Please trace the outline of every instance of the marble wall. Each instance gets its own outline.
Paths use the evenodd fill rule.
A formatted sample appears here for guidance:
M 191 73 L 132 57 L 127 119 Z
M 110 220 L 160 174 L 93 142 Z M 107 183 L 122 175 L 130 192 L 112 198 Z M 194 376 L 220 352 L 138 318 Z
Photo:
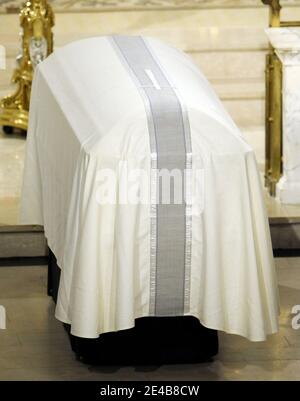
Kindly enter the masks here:
M 255 7 L 262 7 L 261 0 L 49 0 L 56 12 L 72 12 L 77 11 L 81 12 L 90 11 L 96 12 L 108 10 L 125 10 L 148 9 L 173 9 L 196 8 L 226 8 Z M 0 0 L 0 13 L 12 13 L 17 12 L 20 6 L 24 2 L 21 0 Z M 300 0 L 281 0 L 281 4 L 284 6 L 300 6 Z

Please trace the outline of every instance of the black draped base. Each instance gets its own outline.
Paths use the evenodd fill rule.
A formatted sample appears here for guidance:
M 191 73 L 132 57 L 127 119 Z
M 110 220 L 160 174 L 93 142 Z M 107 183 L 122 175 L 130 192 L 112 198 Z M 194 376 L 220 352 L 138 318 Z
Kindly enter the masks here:
M 179 317 L 144 317 L 135 320 L 135 327 L 131 329 L 102 334 L 99 338 L 95 339 L 80 338 L 70 334 L 70 325 L 64 325 L 69 335 L 71 346 L 77 357 L 84 362 L 99 365 L 154 365 L 178 363 L 197 363 L 207 361 L 218 353 L 218 335 L 217 331 L 203 327 L 197 318 L 190 316 L 183 316 Z M 56 303 L 60 277 L 60 270 L 57 265 L 55 256 L 49 248 L 48 283 L 48 293 Z

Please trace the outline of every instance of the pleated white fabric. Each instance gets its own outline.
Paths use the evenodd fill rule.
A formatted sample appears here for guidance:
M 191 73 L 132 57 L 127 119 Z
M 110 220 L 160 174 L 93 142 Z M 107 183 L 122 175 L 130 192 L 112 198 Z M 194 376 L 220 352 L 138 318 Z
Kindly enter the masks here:
M 99 334 L 133 327 L 135 318 L 150 315 L 150 204 L 100 204 L 99 171 L 107 170 L 116 172 L 117 179 L 110 191 L 117 195 L 124 184 L 126 169 L 140 169 L 150 174 L 151 156 L 146 112 L 140 93 L 107 37 L 97 37 L 73 43 L 57 50 L 36 68 L 32 91 L 22 201 L 22 222 L 26 224 L 40 224 L 44 226 L 49 245 L 56 256 L 61 270 L 61 278 L 56 313 L 58 319 L 71 325 L 72 334 L 80 337 L 97 338 Z M 187 111 L 190 127 L 192 147 L 192 194 L 198 197 L 192 208 L 192 234 L 189 306 L 183 314 L 197 316 L 204 326 L 243 336 L 253 341 L 264 341 L 267 335 L 278 331 L 278 297 L 268 222 L 265 209 L 260 179 L 253 151 L 243 138 L 202 74 L 189 58 L 181 52 L 155 39 L 144 39 L 170 80 Z

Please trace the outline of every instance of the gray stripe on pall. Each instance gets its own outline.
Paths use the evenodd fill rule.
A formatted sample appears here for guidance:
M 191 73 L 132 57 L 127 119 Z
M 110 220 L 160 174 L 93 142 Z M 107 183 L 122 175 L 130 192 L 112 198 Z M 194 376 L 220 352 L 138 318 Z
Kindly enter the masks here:
M 156 208 L 156 224 L 154 225 L 156 232 L 151 234 L 156 241 L 155 263 L 156 261 L 154 300 L 150 298 L 150 303 L 154 304 L 154 315 L 163 316 L 182 315 L 184 311 L 185 270 L 186 235 L 186 218 L 185 213 L 186 207 L 183 194 L 184 190 L 184 171 L 186 167 L 186 145 L 187 141 L 185 132 L 183 111 L 179 100 L 174 90 L 171 86 L 162 70 L 149 50 L 145 42 L 141 37 L 119 36 L 114 36 L 113 40 L 134 76 L 134 82 L 144 93 L 142 97 L 147 110 L 151 152 L 157 155 L 157 165 L 158 173 L 164 169 L 171 171 L 176 169 L 181 171 L 182 183 L 181 188 L 183 201 L 179 204 L 174 204 L 172 195 L 170 204 L 162 204 L 161 196 Z M 156 81 L 155 85 L 145 70 L 151 71 Z M 163 191 L 159 190 L 160 196 Z

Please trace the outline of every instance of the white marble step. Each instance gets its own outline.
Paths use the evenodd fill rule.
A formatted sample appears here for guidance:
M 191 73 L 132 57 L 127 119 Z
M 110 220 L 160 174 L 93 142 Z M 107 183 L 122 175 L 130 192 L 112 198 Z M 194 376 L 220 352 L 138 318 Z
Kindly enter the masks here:
M 86 37 L 113 33 L 136 34 L 143 34 L 158 37 L 189 53 L 202 70 L 212 84 L 236 122 L 241 126 L 256 125 L 264 125 L 264 61 L 268 43 L 263 29 L 268 25 L 268 7 L 244 8 L 242 3 L 242 7 L 188 10 L 133 11 L 123 12 L 89 13 L 56 13 L 56 24 L 54 30 L 55 45 L 59 46 Z M 10 82 L 12 71 L 15 63 L 14 58 L 19 50 L 19 30 L 18 15 L 1 15 L 0 34 L 0 43 L 6 45 L 7 57 L 7 71 L 0 71 L 0 89 L 5 90 Z M 300 17 L 300 10 L 294 7 L 285 9 L 289 19 Z
M 225 51 L 219 52 L 198 52 L 194 51 L 188 53 L 209 80 L 222 80 L 231 79 L 233 83 L 237 80 L 247 80 L 251 81 L 258 78 L 263 79 L 264 75 L 265 61 L 265 51 L 235 52 L 229 52 Z M 11 71 L 15 68 L 16 64 L 15 57 L 18 51 L 16 51 L 14 56 L 6 57 L 6 70 L 0 70 L 0 85 L 9 81 L 11 75 Z
M 264 77 L 265 59 L 265 51 L 259 52 L 190 52 L 189 54 L 210 82 L 213 82 L 222 84 L 222 82 L 234 85 L 232 91 L 235 92 L 238 90 L 236 86 L 240 83 L 243 85 L 240 89 L 240 91 L 245 91 L 245 85 L 248 81 L 251 87 L 259 82 L 263 81 Z M 16 61 L 15 56 L 11 57 L 6 57 L 6 70 L 0 70 L 0 86 L 7 85 L 10 81 L 12 72 L 16 66 Z
M 64 31 L 56 25 L 54 31 L 54 41 L 56 46 L 61 46 L 72 41 L 94 36 L 114 34 L 132 34 L 156 37 L 169 43 L 187 52 L 200 51 L 204 51 L 208 52 L 215 51 L 224 51 L 267 50 L 268 44 L 264 31 L 268 25 L 267 18 L 264 26 L 244 26 L 234 27 L 230 26 L 226 27 L 210 26 L 212 27 L 195 26 L 187 24 L 186 26 L 165 28 L 161 26 L 157 27 L 145 27 L 141 29 L 124 29 L 116 27 L 107 31 L 102 29 L 96 30 L 94 24 L 92 30 L 84 26 L 72 32 Z M 14 55 L 19 47 L 19 32 L 8 28 L 1 34 L 1 23 L 0 25 L 0 44 L 5 45 L 8 56 Z M 13 21 L 7 21 L 6 25 L 17 24 Z
M 264 100 L 265 96 L 265 84 L 264 80 L 260 78 L 245 79 L 224 78 L 218 79 L 214 79 L 208 78 L 209 82 L 211 83 L 219 97 L 223 100 Z
M 264 125 L 264 116 L 265 104 L 263 94 L 263 83 L 251 86 L 251 84 L 247 83 L 243 84 L 237 83 L 233 86 L 232 82 L 216 84 L 212 81 L 212 84 L 216 92 L 221 99 L 225 107 L 235 122 L 240 127 L 247 126 L 260 125 Z M 0 93 L 1 99 L 4 94 L 8 94 L 13 90 L 11 86 L 7 85 L 2 85 L 0 88 Z M 246 90 L 240 92 L 239 87 L 243 88 L 245 85 Z
M 57 37 L 61 35 L 79 35 L 89 36 L 93 34 L 103 35 L 117 32 L 122 33 L 131 32 L 160 34 L 162 40 L 169 36 L 170 42 L 175 41 L 180 48 L 188 43 L 193 48 L 201 47 L 209 49 L 220 46 L 224 48 L 229 40 L 237 48 L 249 47 L 252 43 L 257 47 L 265 46 L 266 40 L 262 31 L 268 24 L 268 7 L 250 7 L 244 7 L 211 9 L 146 11 L 83 13 L 57 13 L 54 32 Z M 0 34 L 0 43 L 5 35 L 11 33 L 17 36 L 19 32 L 19 18 L 17 14 L 1 15 Z M 282 12 L 283 18 L 290 19 L 300 19 L 300 7 L 285 7 Z M 253 30 L 252 35 L 236 35 L 237 31 L 247 33 L 249 29 Z M 224 31 L 229 34 L 224 37 Z
M 208 51 L 222 49 L 257 49 L 266 48 L 267 42 L 263 29 L 268 26 L 268 11 L 266 7 L 261 9 L 231 10 L 161 11 L 135 12 L 121 13 L 117 12 L 113 13 L 65 14 L 57 14 L 54 30 L 55 40 L 58 45 L 80 38 L 97 35 L 104 35 L 116 33 L 143 34 L 158 37 L 171 43 L 184 50 L 204 50 Z M 0 34 L 0 43 L 8 45 L 19 42 L 19 26 L 18 15 L 13 15 L 1 15 Z M 300 19 L 300 10 L 293 9 Z M 13 42 L 9 40 L 9 35 L 13 35 Z
M 254 148 L 259 164 L 264 164 L 264 144 L 265 140 L 264 129 L 264 100 L 254 99 L 238 99 L 236 100 L 223 100 L 224 105 L 235 122 L 241 129 L 250 145 Z M 0 90 L 0 98 L 13 91 L 13 87 L 9 87 L 4 90 Z
M 249 100 L 224 100 L 223 103 L 225 107 L 235 122 L 239 127 L 249 127 L 257 125 L 264 125 L 265 117 L 265 104 L 264 100 L 255 99 Z

